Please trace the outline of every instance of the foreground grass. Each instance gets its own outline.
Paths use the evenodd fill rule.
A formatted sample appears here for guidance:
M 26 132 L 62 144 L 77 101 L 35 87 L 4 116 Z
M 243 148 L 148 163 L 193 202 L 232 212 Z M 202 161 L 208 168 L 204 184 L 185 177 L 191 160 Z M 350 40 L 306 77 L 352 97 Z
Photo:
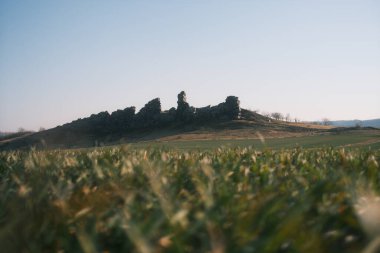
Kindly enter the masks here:
M 2 252 L 208 252 L 355 252 L 371 249 L 379 235 L 380 211 L 378 197 L 380 192 L 379 151 L 328 148 L 308 150 L 298 148 L 281 151 L 260 151 L 250 148 L 220 148 L 209 151 L 179 151 L 164 149 L 131 149 L 120 147 L 103 149 L 71 151 L 0 152 L 0 243 Z

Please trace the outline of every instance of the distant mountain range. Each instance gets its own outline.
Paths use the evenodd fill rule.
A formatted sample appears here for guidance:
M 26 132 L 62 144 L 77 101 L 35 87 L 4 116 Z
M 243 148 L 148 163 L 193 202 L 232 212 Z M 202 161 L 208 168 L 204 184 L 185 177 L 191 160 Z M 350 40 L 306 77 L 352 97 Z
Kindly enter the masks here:
M 379 119 L 363 120 L 347 120 L 331 121 L 332 126 L 349 127 L 353 127 L 357 126 L 364 127 L 371 127 L 380 128 L 380 117 Z

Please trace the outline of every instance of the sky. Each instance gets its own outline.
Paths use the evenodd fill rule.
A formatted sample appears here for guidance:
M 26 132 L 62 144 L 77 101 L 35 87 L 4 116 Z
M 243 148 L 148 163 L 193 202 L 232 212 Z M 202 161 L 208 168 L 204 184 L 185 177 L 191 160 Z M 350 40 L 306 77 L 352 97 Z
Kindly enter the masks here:
M 235 0 L 226 1 L 218 0 L 137 0 L 71 0 L 59 1 L 19 0 L 0 0 L 0 131 L 15 131 L 21 127 L 30 130 L 53 127 L 106 110 L 110 112 L 130 106 L 135 106 L 139 109 L 152 98 L 160 97 L 163 110 L 176 106 L 177 94 L 182 90 L 186 91 L 190 105 L 197 107 L 219 104 L 229 95 L 239 96 L 242 107 L 263 112 L 280 112 L 305 121 L 327 118 L 334 120 L 380 118 L 380 0 L 280 0 L 251 1 Z

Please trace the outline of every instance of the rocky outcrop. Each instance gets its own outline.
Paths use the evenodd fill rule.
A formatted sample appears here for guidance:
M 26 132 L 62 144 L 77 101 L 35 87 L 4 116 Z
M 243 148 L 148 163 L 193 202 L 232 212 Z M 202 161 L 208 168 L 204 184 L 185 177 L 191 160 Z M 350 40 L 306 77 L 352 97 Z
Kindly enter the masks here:
M 225 101 L 216 106 L 208 106 L 199 108 L 195 108 L 189 105 L 187 101 L 186 93 L 183 91 L 178 94 L 177 108 L 174 107 L 167 111 L 162 112 L 160 99 L 156 98 L 150 101 L 136 114 L 136 107 L 128 107 L 122 110 L 118 110 L 111 113 L 105 112 L 94 114 L 87 118 L 77 120 L 59 127 L 62 130 L 67 130 L 72 133 L 84 133 L 92 135 L 97 135 L 104 136 L 110 134 L 124 133 L 127 131 L 135 131 L 141 129 L 153 129 L 173 124 L 177 125 L 197 123 L 210 121 L 225 120 L 236 120 L 240 118 L 240 103 L 237 97 L 233 96 L 228 96 Z
M 160 122 L 161 107 L 161 103 L 159 98 L 155 98 L 147 103 L 138 113 L 135 118 L 135 123 L 133 126 L 136 128 L 145 128 L 159 126 Z
M 194 107 L 190 107 L 190 106 L 187 102 L 186 95 L 187 94 L 183 91 L 178 94 L 177 108 L 176 113 L 176 119 L 181 122 L 191 122 L 195 117 L 195 111 L 196 111 Z

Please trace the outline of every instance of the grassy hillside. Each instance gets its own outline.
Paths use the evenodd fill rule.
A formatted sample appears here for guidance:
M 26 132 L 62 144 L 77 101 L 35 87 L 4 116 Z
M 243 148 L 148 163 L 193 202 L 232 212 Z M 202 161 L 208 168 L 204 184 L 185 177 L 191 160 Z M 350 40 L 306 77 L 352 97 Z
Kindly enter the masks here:
M 237 120 L 213 120 L 188 123 L 175 123 L 155 128 L 142 128 L 130 130 L 112 132 L 101 132 L 102 126 L 93 125 L 94 129 L 88 128 L 79 130 L 76 126 L 78 123 L 71 123 L 66 125 L 27 135 L 22 138 L 0 141 L 0 150 L 20 149 L 27 149 L 31 147 L 42 148 L 75 148 L 99 146 L 160 140 L 164 141 L 189 140 L 235 139 L 256 139 L 263 135 L 265 138 L 278 137 L 292 137 L 309 135 L 311 133 L 329 131 L 331 127 L 307 124 L 293 123 L 272 120 L 257 113 L 246 110 L 241 110 L 241 119 Z M 111 129 L 112 125 L 105 128 Z
M 274 133 L 258 136 L 257 133 L 250 135 L 241 130 L 234 135 L 228 132 L 223 135 L 216 136 L 209 133 L 204 136 L 200 133 L 196 134 L 186 134 L 178 136 L 174 136 L 174 138 L 165 138 L 154 141 L 139 142 L 131 144 L 131 147 L 141 148 L 152 147 L 167 147 L 184 150 L 198 149 L 202 150 L 213 149 L 223 146 L 230 147 L 253 147 L 262 150 L 266 148 L 275 149 L 293 148 L 300 147 L 304 148 L 337 147 L 350 147 L 365 148 L 380 149 L 380 130 L 360 130 L 332 132 L 314 133 L 315 132 L 305 134 L 281 132 Z
M 377 200 L 380 193 L 379 150 L 319 148 L 310 150 L 298 148 L 280 151 L 260 151 L 250 148 L 222 148 L 206 151 L 182 151 L 166 149 L 137 149 L 124 147 L 98 149 L 57 151 L 0 152 L 0 243 L 2 252 L 221 252 L 358 252 L 370 248 L 379 234 L 380 206 Z
M 21 137 L 24 137 L 29 135 L 33 133 L 34 132 L 28 131 L 24 131 L 26 132 L 9 133 L 2 133 L 0 136 L 0 142 L 11 141 L 17 139 Z

